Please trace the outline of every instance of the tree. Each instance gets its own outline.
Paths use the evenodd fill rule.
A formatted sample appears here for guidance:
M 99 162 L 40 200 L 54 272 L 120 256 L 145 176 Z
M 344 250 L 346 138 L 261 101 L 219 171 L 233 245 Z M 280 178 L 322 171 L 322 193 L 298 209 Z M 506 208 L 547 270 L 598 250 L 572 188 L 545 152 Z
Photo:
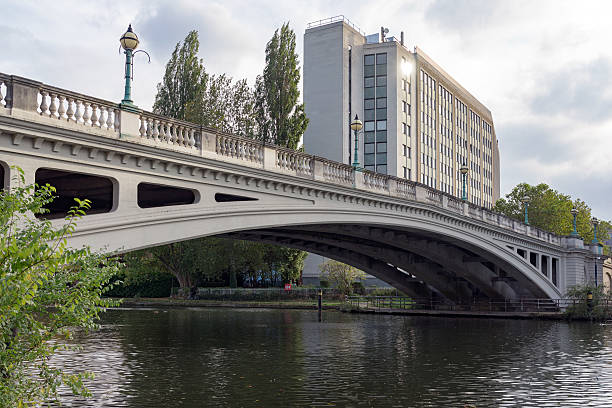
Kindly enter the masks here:
M 162 82 L 157 85 L 157 93 L 153 107 L 153 111 L 158 114 L 182 120 L 187 120 L 187 107 L 189 103 L 202 98 L 206 91 L 208 76 L 205 71 L 202 59 L 198 59 L 199 41 L 197 31 L 193 30 L 186 37 L 182 44 L 178 42 L 167 65 Z
M 34 406 L 57 398 L 57 388 L 63 384 L 69 386 L 75 394 L 88 395 L 82 380 L 91 376 L 87 373 L 72 373 L 49 365 L 49 359 L 57 350 L 73 348 L 60 340 L 70 338 L 76 329 L 94 329 L 100 312 L 118 303 L 102 297 L 103 293 L 113 286 L 110 281 L 120 268 L 119 262 L 102 254 L 93 253 L 89 248 L 74 249 L 67 247 L 67 238 L 73 233 L 77 221 L 90 206 L 88 200 L 77 200 L 77 205 L 69 212 L 64 225 L 55 226 L 48 220 L 35 217 L 46 212 L 44 207 L 53 200 L 54 187 L 48 186 L 24 186 L 23 172 L 14 181 L 17 187 L 0 192 L 0 407 Z
M 259 133 L 259 138 L 267 142 L 271 142 L 277 145 L 293 149 L 297 148 L 301 138 L 305 131 L 308 123 L 304 110 L 304 103 L 298 105 L 300 73 L 299 69 L 298 56 L 295 50 L 296 42 L 295 33 L 289 27 L 289 23 L 284 23 L 280 30 L 277 29 L 266 47 L 266 63 L 263 75 L 256 78 L 255 95 L 255 112 Z
M 366 276 L 364 272 L 352 266 L 333 260 L 328 260 L 318 266 L 321 272 L 320 276 L 321 280 L 327 280 L 339 290 L 342 294 L 347 295 L 352 293 L 353 289 L 352 283 L 366 278 Z
M 573 230 L 573 218 L 570 211 L 574 208 L 578 209 L 577 220 L 577 232 L 584 239 L 589 241 L 593 238 L 594 229 L 591 223 L 591 209 L 585 202 L 579 199 L 572 200 L 570 196 L 560 193 L 543 183 L 533 186 L 526 183 L 520 183 L 504 198 L 500 198 L 496 203 L 493 210 L 515 219 L 524 221 L 524 209 L 523 198 L 528 195 L 531 200 L 528 207 L 528 216 L 530 225 L 561 235 L 569 235 Z M 612 227 L 611 222 L 602 221 L 598 227 L 597 233 L 599 242 L 607 241 Z
M 201 238 L 188 241 L 183 241 L 145 249 L 133 252 L 126 257 L 126 261 L 130 275 L 154 275 L 162 271 L 175 277 L 184 296 L 188 296 L 191 289 L 196 287 L 198 283 L 208 279 L 213 280 L 221 275 L 220 271 L 226 267 L 225 258 L 218 255 L 222 244 L 221 239 L 209 238 Z

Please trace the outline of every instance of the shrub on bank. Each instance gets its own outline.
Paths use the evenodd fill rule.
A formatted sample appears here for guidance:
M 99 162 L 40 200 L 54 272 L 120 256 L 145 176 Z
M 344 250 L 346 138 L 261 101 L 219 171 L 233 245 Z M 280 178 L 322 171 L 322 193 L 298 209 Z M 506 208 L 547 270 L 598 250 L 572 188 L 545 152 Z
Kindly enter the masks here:
M 568 319 L 580 319 L 603 320 L 612 318 L 612 314 L 610 308 L 610 297 L 605 292 L 604 285 L 596 286 L 588 284 L 586 285 L 576 285 L 569 288 L 565 296 L 573 302 L 566 308 L 565 314 Z

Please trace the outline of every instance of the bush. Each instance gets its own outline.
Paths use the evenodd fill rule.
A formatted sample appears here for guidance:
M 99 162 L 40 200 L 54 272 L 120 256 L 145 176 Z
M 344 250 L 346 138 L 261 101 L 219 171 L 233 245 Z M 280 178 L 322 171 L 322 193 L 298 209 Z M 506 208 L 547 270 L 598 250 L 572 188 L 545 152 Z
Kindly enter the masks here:
M 329 281 L 325 280 L 320 280 L 320 285 L 318 285 L 322 288 L 329 288 L 330 286 L 330 285 Z
M 611 314 L 606 301 L 609 297 L 605 292 L 605 287 L 602 285 L 596 286 L 589 284 L 585 285 L 577 285 L 569 288 L 565 296 L 575 302 L 566 308 L 565 314 L 568 318 L 600 320 L 604 320 L 610 318 Z M 588 302 L 588 294 L 592 292 L 592 301 Z

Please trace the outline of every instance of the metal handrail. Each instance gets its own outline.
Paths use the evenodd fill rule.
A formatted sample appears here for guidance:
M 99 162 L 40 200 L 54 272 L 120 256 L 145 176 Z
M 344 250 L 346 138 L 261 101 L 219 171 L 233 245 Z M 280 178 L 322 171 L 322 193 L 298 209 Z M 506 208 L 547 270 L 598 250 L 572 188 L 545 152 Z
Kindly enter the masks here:
M 336 16 L 330 17 L 323 19 L 311 22 L 307 24 L 307 29 L 313 28 L 329 24 L 340 21 L 342 21 L 353 28 L 361 34 L 365 36 L 365 32 L 343 15 L 338 15 Z

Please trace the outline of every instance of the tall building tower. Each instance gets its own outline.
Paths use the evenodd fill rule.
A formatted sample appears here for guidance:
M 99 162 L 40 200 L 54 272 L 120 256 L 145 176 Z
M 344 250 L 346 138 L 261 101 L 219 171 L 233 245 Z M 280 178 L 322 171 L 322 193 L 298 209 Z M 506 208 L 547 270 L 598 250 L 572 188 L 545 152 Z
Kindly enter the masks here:
M 359 141 L 359 162 L 365 169 L 419 182 L 457 197 L 462 197 L 462 177 L 459 169 L 465 164 L 469 169 L 466 186 L 468 202 L 490 208 L 499 197 L 499 153 L 491 112 L 421 50 L 416 47 L 411 51 L 404 46 L 403 32 L 400 39 L 388 35 L 388 30 L 382 27 L 379 33 L 367 35 L 343 16 L 309 24 L 304 36 L 304 99 L 306 114 L 310 121 L 304 137 L 304 148 L 308 153 L 351 164 L 353 160 L 354 145 L 349 123 L 357 114 L 364 124 Z

